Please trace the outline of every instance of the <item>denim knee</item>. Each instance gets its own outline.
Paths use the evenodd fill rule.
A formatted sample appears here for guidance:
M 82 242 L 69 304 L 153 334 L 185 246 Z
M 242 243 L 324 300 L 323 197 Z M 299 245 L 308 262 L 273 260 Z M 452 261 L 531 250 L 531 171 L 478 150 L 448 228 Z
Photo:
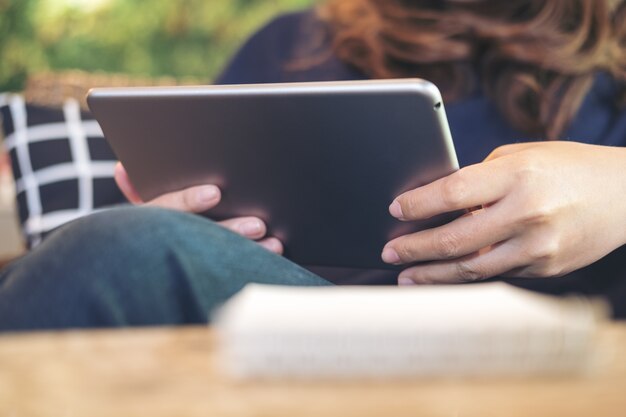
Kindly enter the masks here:
M 104 326 L 190 323 L 206 321 L 209 306 L 193 288 L 191 273 L 180 268 L 177 261 L 192 243 L 186 241 L 193 230 L 208 238 L 203 243 L 209 246 L 213 235 L 216 240 L 229 233 L 214 223 L 196 216 L 154 208 L 124 207 L 98 213 L 73 222 L 54 232 L 38 247 L 2 272 L 0 280 L 0 329 L 8 330 Z
M 205 218 L 190 214 L 145 207 L 124 207 L 98 213 L 76 221 L 56 231 L 37 248 L 0 274 L 0 330 L 196 323 L 207 322 L 210 311 L 250 282 L 289 285 L 325 285 L 329 283 L 279 256 Z

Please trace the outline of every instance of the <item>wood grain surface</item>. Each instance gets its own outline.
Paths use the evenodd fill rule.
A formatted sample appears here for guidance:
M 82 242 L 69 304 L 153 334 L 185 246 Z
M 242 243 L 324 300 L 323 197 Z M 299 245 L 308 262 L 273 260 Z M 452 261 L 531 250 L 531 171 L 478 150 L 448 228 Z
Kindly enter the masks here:
M 298 382 L 233 382 L 219 372 L 215 357 L 214 335 L 205 327 L 50 333 L 0 336 L 0 417 L 45 416 L 65 417 L 84 416 L 265 416 L 269 417 L 316 416 L 362 417 L 367 416 L 477 416 L 532 416 L 603 417 L 626 416 L 626 324 L 611 324 L 600 332 L 601 361 L 591 374 L 574 377 L 510 379 L 428 379 L 412 381 L 368 382 Z

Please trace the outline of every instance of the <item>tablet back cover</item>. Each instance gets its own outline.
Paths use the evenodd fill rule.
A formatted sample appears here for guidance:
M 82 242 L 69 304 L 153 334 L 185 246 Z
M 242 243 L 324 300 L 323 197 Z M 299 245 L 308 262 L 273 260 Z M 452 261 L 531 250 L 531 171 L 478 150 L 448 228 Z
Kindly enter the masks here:
M 199 184 L 217 184 L 222 190 L 223 202 L 205 215 L 216 220 L 239 216 L 258 216 L 267 222 L 270 234 L 282 239 L 286 256 L 299 264 L 382 269 L 394 268 L 381 261 L 380 254 L 386 242 L 401 235 L 446 223 L 460 214 L 454 213 L 418 222 L 403 223 L 389 216 L 388 206 L 397 195 L 447 175 L 459 169 L 439 91 L 431 84 L 421 80 L 397 80 L 260 85 L 114 89 L 97 89 L 90 92 L 88 102 L 114 152 L 122 162 L 141 197 L 146 201 L 164 193 Z

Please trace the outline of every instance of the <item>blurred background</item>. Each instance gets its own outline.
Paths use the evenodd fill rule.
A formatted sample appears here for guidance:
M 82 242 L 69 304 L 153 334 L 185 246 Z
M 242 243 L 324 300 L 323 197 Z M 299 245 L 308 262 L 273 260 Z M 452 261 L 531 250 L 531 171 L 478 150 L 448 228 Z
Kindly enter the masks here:
M 80 69 L 88 71 L 102 71 L 141 76 L 157 76 L 194 77 L 211 81 L 245 38 L 278 13 L 310 6 L 315 0 L 0 0 L 0 91 L 20 91 L 29 73 L 47 70 Z

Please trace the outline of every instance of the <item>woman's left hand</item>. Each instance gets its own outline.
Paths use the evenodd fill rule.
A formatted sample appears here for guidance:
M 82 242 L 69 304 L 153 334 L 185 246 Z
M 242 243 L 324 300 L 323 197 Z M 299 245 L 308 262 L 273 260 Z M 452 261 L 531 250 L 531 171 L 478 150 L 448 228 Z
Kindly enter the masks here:
M 510 145 L 498 148 L 482 163 L 464 168 L 449 176 L 401 195 L 390 206 L 391 214 L 404 221 L 423 219 L 451 211 L 482 207 L 440 227 L 400 237 L 388 243 L 383 250 L 383 261 L 399 265 L 424 262 L 403 271 L 397 279 L 400 285 L 471 282 L 496 276 L 521 277 L 546 277 L 559 276 L 591 264 L 626 243 L 626 149 L 568 142 L 540 142 Z

